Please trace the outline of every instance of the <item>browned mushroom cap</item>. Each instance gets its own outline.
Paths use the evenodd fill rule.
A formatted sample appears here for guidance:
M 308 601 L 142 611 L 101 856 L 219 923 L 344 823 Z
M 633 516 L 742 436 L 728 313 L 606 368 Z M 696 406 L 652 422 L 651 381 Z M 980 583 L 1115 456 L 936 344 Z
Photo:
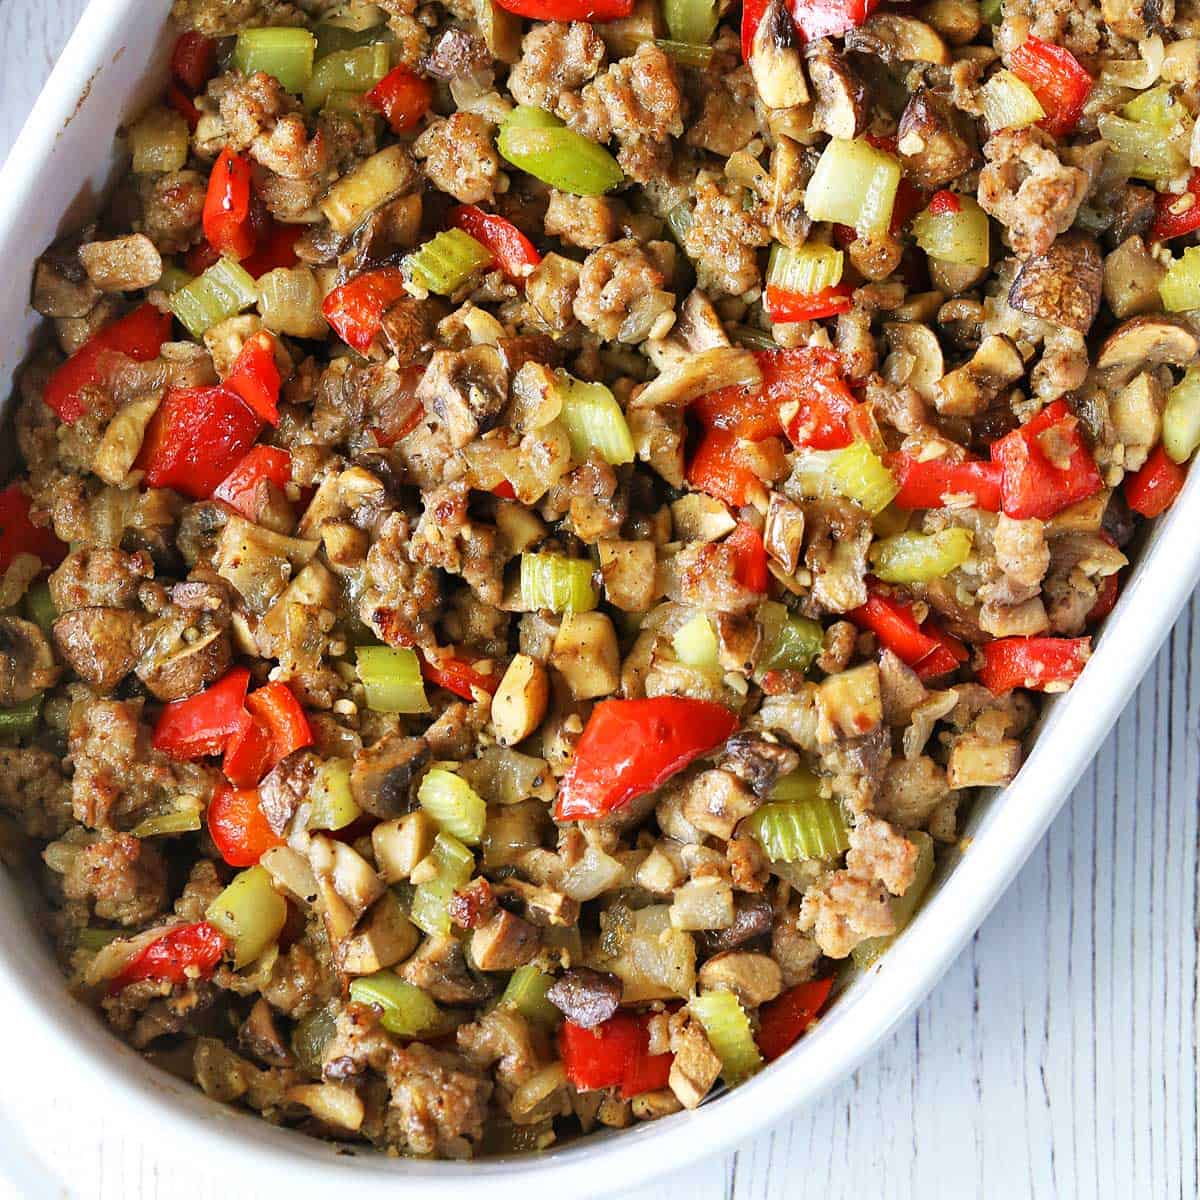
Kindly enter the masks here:
M 815 104 L 813 112 L 813 127 L 838 139 L 851 139 L 859 135 L 867 125 L 868 99 L 866 86 L 843 57 L 836 53 L 829 39 L 821 39 L 810 44 L 805 51 L 809 76 L 815 95 Z
M 983 340 L 971 360 L 947 374 L 936 384 L 933 397 L 935 406 L 941 415 L 972 416 L 983 411 L 1004 389 L 1021 378 L 1024 373 L 1024 361 L 1013 342 L 1004 335 L 990 335 Z
M 937 188 L 954 179 L 975 165 L 978 159 L 977 142 L 971 122 L 944 97 L 933 91 L 921 89 L 909 101 L 899 121 L 897 148 L 907 173 L 919 186 Z
M 938 338 L 929 326 L 918 322 L 892 322 L 884 325 L 884 333 L 891 352 L 884 365 L 884 375 L 890 382 L 912 386 L 924 400 L 933 401 L 937 384 L 944 374 L 944 358 Z
M 1102 260 L 1096 241 L 1085 234 L 1072 231 L 1059 237 L 1046 253 L 1025 260 L 1014 280 L 1007 299 L 1011 307 L 1034 317 L 1084 333 L 1088 332 L 1099 310 L 1103 280 Z
M 1200 341 L 1195 334 L 1182 320 L 1162 315 L 1145 315 L 1131 318 L 1119 326 L 1103 343 L 1095 365 L 1102 369 L 1137 366 L 1146 367 L 1163 364 L 1186 366 L 1192 362 L 1200 351 Z
M 946 66 L 952 62 L 952 57 L 943 39 L 925 22 L 895 13 L 874 13 L 859 28 L 848 31 L 845 40 L 846 48 L 872 54 L 888 63 L 904 62 L 925 62 Z
M 19 618 L 0 616 L 0 705 L 8 706 L 28 700 L 56 683 L 60 673 L 51 647 L 42 631 L 36 624 Z
M 809 99 L 794 23 L 782 0 L 769 0 L 753 39 L 749 65 L 759 96 L 769 109 L 782 109 L 805 103 Z

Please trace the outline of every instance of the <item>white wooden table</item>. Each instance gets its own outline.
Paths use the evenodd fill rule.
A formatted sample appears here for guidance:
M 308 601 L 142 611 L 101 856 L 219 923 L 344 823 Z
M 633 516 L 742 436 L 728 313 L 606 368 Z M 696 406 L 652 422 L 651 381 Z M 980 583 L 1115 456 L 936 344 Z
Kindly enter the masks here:
M 1200 722 L 1200 603 L 1186 611 L 1095 763 L 1008 894 L 932 996 L 866 1066 L 816 1105 L 780 1122 L 730 1155 L 684 1171 L 628 1200 L 992 1200 L 1193 1200 L 1200 1195 L 1197 1149 L 1198 993 Z M 10 1121 L 0 1121 L 0 1173 L 7 1167 L 16 1182 L 0 1183 L 0 1193 L 38 1200 L 32 1175 L 17 1176 L 20 1159 L 3 1141 L 22 1134 L 62 1180 L 44 1194 L 88 1200 L 169 1200 L 183 1193 L 179 1181 L 161 1171 L 153 1148 L 104 1113 L 73 1108 L 68 1085 L 56 1102 L 19 1100 L 16 1081 L 39 1065 L 21 1062 L 19 1045 L 15 1062 L 7 1047 L 0 1097 Z M 0 0 L 0 156 L 6 153 L 85 0 Z M 236 1184 L 198 1171 L 186 1181 L 189 1200 L 226 1200 L 239 1195 Z

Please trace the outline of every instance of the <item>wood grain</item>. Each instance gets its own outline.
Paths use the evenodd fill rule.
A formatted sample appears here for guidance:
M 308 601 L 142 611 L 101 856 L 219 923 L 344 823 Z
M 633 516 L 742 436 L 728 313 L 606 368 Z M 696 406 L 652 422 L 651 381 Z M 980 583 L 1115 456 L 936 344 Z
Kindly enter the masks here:
M 1194 1200 L 1200 1193 L 1197 1147 L 1198 995 L 1200 723 L 1200 600 L 1192 601 L 1093 765 L 1009 892 L 931 997 L 871 1061 L 818 1103 L 777 1123 L 727 1157 L 711 1159 L 631 1196 L 629 1200 L 910 1200 Z M 14 1081 L 40 1067 L 24 1059 L 18 1041 L 2 1093 L 13 1134 L 24 1133 L 77 1200 L 175 1200 L 185 1189 L 160 1169 L 152 1147 L 107 1114 L 76 1110 L 67 1085 L 56 1100 L 16 1098 Z M 82 0 L 0 0 L 0 152 L 6 152 L 83 5 Z M 240 1195 L 234 1185 L 198 1170 L 185 1184 L 189 1200 L 223 1200 Z M 27 1180 L 4 1189 L 28 1200 L 36 1195 Z

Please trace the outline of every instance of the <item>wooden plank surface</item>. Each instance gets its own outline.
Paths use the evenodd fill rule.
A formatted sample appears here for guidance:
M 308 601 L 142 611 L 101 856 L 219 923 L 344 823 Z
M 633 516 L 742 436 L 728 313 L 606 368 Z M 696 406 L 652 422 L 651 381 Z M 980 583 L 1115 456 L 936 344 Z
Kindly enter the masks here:
M 1200 599 L 1184 614 L 1094 764 L 1009 892 L 931 997 L 876 1056 L 841 1086 L 799 1114 L 764 1114 L 764 1133 L 724 1158 L 713 1158 L 630 1196 L 630 1200 L 993 1200 L 1193 1200 L 1200 1195 L 1197 1149 L 1198 997 L 1198 793 L 1200 786 Z M 235 1183 L 198 1170 L 184 1185 L 161 1170 L 153 1148 L 111 1113 L 84 1111 L 70 1097 L 69 1066 L 29 1062 L 16 1030 L 6 1031 L 16 1042 L 0 1097 L 9 1120 L 0 1124 L 0 1162 L 10 1169 L 0 1194 L 41 1200 L 36 1168 L 21 1168 L 21 1138 L 55 1170 L 45 1176 L 45 1195 L 91 1200 L 228 1200 L 241 1195 Z M 83 0 L 0 0 L 0 154 L 5 154 L 83 5 Z M 43 1088 L 19 1099 L 15 1081 L 50 1070 L 65 1074 L 53 1101 Z

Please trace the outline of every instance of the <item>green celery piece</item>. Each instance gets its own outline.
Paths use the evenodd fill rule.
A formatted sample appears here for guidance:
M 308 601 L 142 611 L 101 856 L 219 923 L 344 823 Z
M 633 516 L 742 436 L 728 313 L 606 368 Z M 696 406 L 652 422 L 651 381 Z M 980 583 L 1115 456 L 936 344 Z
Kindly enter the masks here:
M 891 908 L 896 924 L 896 933 L 867 939 L 853 948 L 851 955 L 856 966 L 864 970 L 878 960 L 891 945 L 911 920 L 927 891 L 935 867 L 934 844 L 929 835 L 918 831 L 906 833 L 908 840 L 918 847 L 918 855 L 913 882 L 903 896 L 891 898 Z
M 766 283 L 786 291 L 804 295 L 816 293 L 839 283 L 843 276 L 844 256 L 843 251 L 818 243 L 808 243 L 798 248 L 788 247 L 773 242 L 769 256 Z
M 432 853 L 437 872 L 435 879 L 420 884 L 414 889 L 409 919 L 424 932 L 432 936 L 449 932 L 450 924 L 448 905 L 453 892 L 468 883 L 474 868 L 474 856 L 466 846 L 451 834 L 443 831 L 436 836 Z
M 718 641 L 710 620 L 705 613 L 698 613 L 677 630 L 672 639 L 672 643 L 677 659 L 686 665 L 698 669 L 716 673 L 720 672 Z
M 335 831 L 350 825 L 361 816 L 361 811 L 353 797 L 350 786 L 350 761 L 345 759 L 332 759 L 325 763 L 317 775 L 310 790 L 311 809 L 307 825 L 308 830 L 324 830 Z
M 424 692 L 419 659 L 412 649 L 383 646 L 359 646 L 356 651 L 357 673 L 366 691 L 368 708 L 378 712 L 421 713 L 429 712 L 430 708 Z
M 777 780 L 769 795 L 769 801 L 776 802 L 810 801 L 820 796 L 820 782 L 817 776 L 805 767 L 800 767 L 795 771 Z
M 769 859 L 779 862 L 795 862 L 813 859 L 834 859 L 849 849 L 848 830 L 840 808 L 836 802 L 818 795 L 803 799 L 772 801 L 762 806 L 743 822 L 743 826 L 758 840 Z
M 757 665 L 758 673 L 774 670 L 790 670 L 807 671 L 824 647 L 824 632 L 819 622 L 799 615 L 789 613 L 783 605 L 776 602 L 766 602 L 761 609 L 765 649 Z
M 195 338 L 200 339 L 209 328 L 251 306 L 257 301 L 258 293 L 254 279 L 234 260 L 224 257 L 170 297 L 170 306 L 175 315 Z
M 39 627 L 49 637 L 52 626 L 58 615 L 50 591 L 49 584 L 43 581 L 33 584 L 26 593 L 23 602 L 24 615 Z
M 264 27 L 244 30 L 238 34 L 232 58 L 232 65 L 244 74 L 263 72 L 274 77 L 286 91 L 298 94 L 303 91 L 311 76 L 317 39 L 307 29 L 292 27 Z
M 681 249 L 685 249 L 685 242 L 693 222 L 693 211 L 687 202 L 682 202 L 671 209 L 665 218 L 667 226 L 674 239 Z
M 286 921 L 288 904 L 274 888 L 269 874 L 262 866 L 255 866 L 239 873 L 225 889 L 215 898 L 206 911 L 206 920 L 234 942 L 235 969 L 239 969 L 256 959 L 276 941 Z
M 554 977 L 531 965 L 524 965 L 514 970 L 498 1002 L 500 1006 L 514 1009 L 533 1023 L 546 1025 L 555 1023 L 562 1014 L 546 997 L 546 993 L 554 981 Z
M 360 977 L 351 982 L 349 990 L 351 1000 L 356 1003 L 372 1005 L 382 1010 L 380 1024 L 390 1033 L 404 1037 L 414 1037 L 439 1023 L 440 1012 L 432 1000 L 419 988 L 402 980 L 393 972 L 385 970 L 372 975 Z
M 722 1062 L 721 1076 L 730 1084 L 742 1081 L 762 1068 L 763 1060 L 754 1040 L 749 1020 L 733 992 L 711 991 L 691 998 L 687 1006 L 692 1014 L 701 1024 L 710 1043 Z
M 0 736 L 15 737 L 32 735 L 37 729 L 44 695 L 40 693 L 31 699 L 0 709 Z
M 836 452 L 828 468 L 828 476 L 837 493 L 855 501 L 873 516 L 883 511 L 899 493 L 899 486 L 886 466 L 864 441 L 856 441 L 844 449 Z
M 539 109 L 519 105 L 502 123 L 497 142 L 498 151 L 510 164 L 559 190 L 579 195 L 602 195 L 624 182 L 624 175 L 613 156 L 601 146 L 569 128 L 556 117 Z
M 1139 93 L 1121 108 L 1121 115 L 1133 121 L 1149 124 L 1170 133 L 1180 124 L 1182 109 L 1181 103 L 1174 98 L 1171 85 L 1161 85 Z
M 963 564 L 970 555 L 973 539 L 970 530 L 955 527 L 929 534 L 907 531 L 874 542 L 869 551 L 874 575 L 885 582 L 902 584 L 925 583 L 945 576 Z
M 989 25 L 999 25 L 1003 18 L 1003 0 L 982 0 L 980 7 L 980 12 L 983 19 Z
M 172 109 L 156 106 L 147 111 L 129 130 L 129 140 L 134 174 L 178 171 L 186 164 L 189 148 L 189 130 L 184 116 Z
M 682 65 L 699 70 L 707 69 L 711 64 L 714 53 L 712 45 L 665 39 L 655 39 L 655 43 L 663 52 Z
M 727 327 L 730 336 L 736 344 L 753 349 L 763 349 L 774 350 L 779 348 L 778 344 L 773 337 L 761 330 L 742 325 L 732 325 Z
M 1162 439 L 1165 452 L 1176 463 L 1186 462 L 1200 445 L 1200 373 L 1191 367 L 1185 374 L 1183 378 L 1169 393 L 1162 417 L 1163 434 Z
M 164 813 L 144 819 L 131 830 L 133 837 L 144 838 L 198 831 L 202 825 L 200 810 L 196 808 L 182 808 L 178 810 Z
M 1200 309 L 1200 246 L 1192 246 L 1184 251 L 1182 255 L 1171 263 L 1159 286 L 1160 296 L 1165 310 L 1169 312 L 1182 312 Z
M 556 373 L 559 394 L 563 397 L 560 418 L 567 429 L 574 457 L 582 462 L 594 447 L 608 464 L 619 465 L 633 462 L 635 455 L 635 447 L 625 415 L 610 389 L 603 384 L 580 381 L 561 370 Z
M 303 91 L 304 106 L 311 111 L 320 109 L 333 91 L 366 92 L 375 86 L 390 70 L 390 50 L 386 43 L 375 42 L 356 48 L 333 52 L 318 60 Z
M 594 566 L 590 560 L 572 559 L 560 554 L 524 552 L 521 557 L 520 570 L 521 605 L 528 610 L 548 609 L 556 613 L 591 611 L 597 607 L 599 598 L 593 583 Z
M 882 233 L 888 229 L 901 174 L 900 162 L 893 156 L 873 146 L 864 139 L 845 140 L 834 138 L 826 145 L 806 189 L 804 206 L 812 220 L 825 220 L 853 226 L 859 234 Z
M 1180 149 L 1170 131 L 1151 123 L 1129 120 L 1111 113 L 1103 113 L 1096 121 L 1101 136 L 1110 144 L 1112 159 L 1123 171 L 1137 178 L 1153 182 L 1166 182 L 1188 171 L 1186 153 Z
M 336 1016 L 341 1007 L 340 998 L 317 1009 L 300 1019 L 293 1030 L 291 1040 L 292 1049 L 302 1067 L 316 1076 L 320 1075 L 325 1049 L 336 1031 Z
M 932 258 L 955 264 L 985 267 L 990 264 L 990 225 L 987 215 L 971 196 L 959 195 L 959 212 L 937 214 L 924 210 L 913 219 L 911 229 L 918 246 Z
M 486 818 L 486 805 L 470 785 L 454 772 L 441 768 L 433 768 L 426 773 L 419 787 L 418 799 L 421 806 L 433 820 L 439 829 L 454 836 L 466 845 L 478 845 L 482 839 Z
M 448 296 L 454 293 L 474 276 L 492 264 L 495 258 L 488 249 L 461 229 L 453 228 L 438 233 L 430 240 L 408 255 L 404 261 L 408 277 L 424 285 L 428 291 Z
M 703 44 L 709 42 L 716 28 L 718 19 L 717 5 L 714 0 L 663 0 L 662 7 L 663 15 L 672 39 L 684 43 Z
M 77 944 L 79 948 L 92 953 L 98 952 L 113 941 L 122 936 L 122 931 L 118 929 L 105 929 L 88 927 L 80 930 L 77 936 Z
M 169 296 L 171 296 L 192 282 L 195 277 L 183 268 L 173 263 L 165 263 L 161 277 L 155 286 Z

